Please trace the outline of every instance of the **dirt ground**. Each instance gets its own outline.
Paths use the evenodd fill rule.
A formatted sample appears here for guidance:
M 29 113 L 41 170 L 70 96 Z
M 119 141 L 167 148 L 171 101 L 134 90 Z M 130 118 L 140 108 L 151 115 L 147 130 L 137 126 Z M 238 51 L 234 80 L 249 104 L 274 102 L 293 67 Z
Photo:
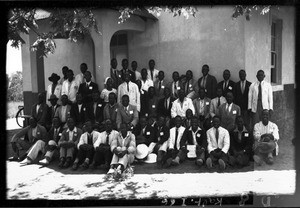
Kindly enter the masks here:
M 108 199 L 115 198 L 117 193 L 122 198 L 145 198 L 179 196 L 183 195 L 182 191 L 172 192 L 172 188 L 168 188 L 174 181 L 184 187 L 184 197 L 186 193 L 186 189 L 190 191 L 190 196 L 196 193 L 205 194 L 198 190 L 194 190 L 195 186 L 188 186 L 183 180 L 201 180 L 196 183 L 204 184 L 206 182 L 205 177 L 209 178 L 212 177 L 214 181 L 219 179 L 222 174 L 222 184 L 227 177 L 230 182 L 224 184 L 220 190 L 230 192 L 232 189 L 226 187 L 234 187 L 233 192 L 252 190 L 238 185 L 244 184 L 245 187 L 266 191 L 265 188 L 258 188 L 262 184 L 254 185 L 257 183 L 269 183 L 271 188 L 268 193 L 277 190 L 289 193 L 294 188 L 295 182 L 295 148 L 290 139 L 281 139 L 279 142 L 279 155 L 275 157 L 273 165 L 264 164 L 263 166 L 257 167 L 252 161 L 250 166 L 239 169 L 228 167 L 224 173 L 220 173 L 217 167 L 209 171 L 206 167 L 198 168 L 192 160 L 187 160 L 177 167 L 171 167 L 167 169 L 158 169 L 155 164 L 138 163 L 133 164 L 134 168 L 134 176 L 124 181 L 112 181 L 106 178 L 106 170 L 101 169 L 101 167 L 96 170 L 89 169 L 84 171 L 80 169 L 73 171 L 70 169 L 59 169 L 57 160 L 47 167 L 43 167 L 37 164 L 30 165 L 21 167 L 18 162 L 7 162 L 7 182 L 8 186 L 7 197 L 11 199 L 81 199 L 85 197 L 93 196 L 97 199 Z M 275 184 L 269 181 L 268 177 L 264 178 L 264 174 L 269 175 L 273 173 L 275 177 L 281 178 L 290 174 L 290 178 L 282 184 Z M 12 155 L 12 150 L 9 141 L 16 130 L 7 131 L 7 158 Z M 214 186 L 208 184 L 206 189 L 216 193 L 219 193 Z M 43 193 L 39 192 L 40 185 L 47 186 L 49 190 L 43 188 Z M 236 178 L 245 180 L 240 183 L 232 183 Z M 17 174 L 22 171 L 22 177 Z M 98 194 L 101 185 L 101 195 Z M 178 191 L 181 186 L 176 186 Z M 255 179 L 255 175 L 260 177 Z

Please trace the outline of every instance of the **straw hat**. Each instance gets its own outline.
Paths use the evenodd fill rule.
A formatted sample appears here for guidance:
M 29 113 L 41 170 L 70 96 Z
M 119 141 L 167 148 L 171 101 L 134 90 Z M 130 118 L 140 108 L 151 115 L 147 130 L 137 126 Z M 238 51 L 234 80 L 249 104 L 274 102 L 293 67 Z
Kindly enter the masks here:
M 156 163 L 157 155 L 153 153 L 151 153 L 151 155 L 150 153 L 145 161 L 145 163 Z
M 136 155 L 135 155 L 137 159 L 143 159 L 147 157 L 148 153 L 148 151 L 149 151 L 147 146 L 144 144 L 139 144 L 136 148 Z

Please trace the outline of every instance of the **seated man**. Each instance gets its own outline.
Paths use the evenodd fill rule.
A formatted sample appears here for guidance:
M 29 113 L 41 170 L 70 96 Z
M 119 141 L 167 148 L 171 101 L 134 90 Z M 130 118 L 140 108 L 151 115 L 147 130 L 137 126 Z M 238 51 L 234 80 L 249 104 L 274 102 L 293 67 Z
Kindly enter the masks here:
M 94 144 L 95 151 L 94 160 L 92 166 L 95 170 L 96 169 L 98 165 L 104 164 L 105 168 L 105 169 L 109 169 L 113 154 L 111 151 L 111 145 L 113 140 L 118 136 L 118 132 L 117 131 L 113 129 L 113 124 L 111 120 L 109 119 L 108 118 L 105 122 L 105 131 L 101 132 L 99 136 L 99 138 Z
M 43 93 L 39 93 L 38 96 L 38 102 L 32 106 L 31 111 L 31 116 L 35 118 L 36 118 L 38 124 L 42 125 L 42 126 L 46 127 L 47 121 L 48 110 L 48 106 L 45 102 L 45 94 Z
M 104 121 L 107 121 L 105 120 L 110 119 L 112 124 L 113 129 L 116 130 L 117 128 L 116 121 L 118 108 L 119 106 L 117 102 L 116 101 L 116 94 L 112 92 L 109 95 L 109 103 L 106 105 L 105 105 L 103 113 Z
M 59 168 L 67 168 L 70 166 L 74 156 L 74 152 L 77 145 L 79 141 L 80 136 L 81 138 L 82 131 L 81 129 L 76 127 L 75 124 L 75 122 L 73 118 L 69 117 L 67 121 L 67 123 L 68 129 L 64 130 L 62 133 L 62 135 L 58 143 L 58 145 L 60 149 L 60 159 Z
M 252 151 L 253 139 L 252 134 L 248 132 L 244 125 L 244 121 L 242 116 L 237 116 L 236 121 L 236 128 L 231 132 L 230 133 L 230 145 L 229 154 L 230 152 L 229 160 L 230 164 L 234 166 L 241 167 L 247 166 L 249 163 L 250 157 L 252 157 Z
M 21 130 L 12 137 L 11 142 L 12 148 L 14 152 L 14 156 L 9 158 L 10 161 L 18 161 L 22 160 L 27 154 L 27 158 L 26 158 L 20 163 L 25 164 L 30 164 L 37 156 L 40 151 L 43 151 L 43 149 L 48 140 L 48 136 L 47 132 L 45 128 L 39 124 L 37 122 L 36 118 L 32 117 L 30 117 L 29 122 L 29 126 L 26 127 Z
M 67 119 L 70 115 L 71 105 L 68 104 L 68 99 L 67 94 L 66 96 L 65 94 L 61 96 L 61 99 L 62 105 L 58 107 L 55 113 L 55 117 L 59 117 L 60 120 L 62 124 L 62 127 L 65 129 L 67 129 Z
M 187 117 L 183 118 L 182 123 L 183 127 L 188 128 L 192 127 L 191 126 L 191 120 L 193 116 L 193 113 L 191 109 L 187 109 L 186 112 L 186 116 Z
M 158 119 L 156 127 L 156 137 L 154 137 L 158 139 L 154 140 L 156 142 L 156 146 L 154 148 L 153 152 L 157 154 L 157 163 L 158 167 L 162 167 L 162 161 L 164 161 L 164 158 L 166 155 L 168 145 L 168 141 L 170 133 L 170 129 L 169 128 L 166 124 L 166 120 L 164 116 L 159 116 Z
M 148 121 L 147 118 L 145 116 L 141 116 L 140 119 L 140 121 L 135 130 L 136 142 L 137 150 L 139 149 L 139 145 L 143 144 L 147 146 L 148 148 L 148 152 L 146 153 L 144 158 L 139 158 L 137 154 L 136 157 L 138 159 L 143 159 L 147 158 L 148 154 L 152 153 L 156 143 L 154 142 L 156 134 L 156 129 L 153 124 L 154 124 L 154 120 L 151 116 Z
M 171 111 L 173 103 L 175 99 L 171 97 L 171 93 L 170 88 L 166 87 L 164 89 L 164 97 L 158 101 L 157 112 L 159 116 L 164 116 L 166 119 L 167 126 L 170 126 Z
M 73 164 L 72 169 L 73 170 L 77 170 L 80 164 L 82 163 L 82 168 L 84 169 L 88 169 L 90 164 L 92 162 L 94 155 L 94 145 L 99 138 L 100 137 L 100 133 L 96 131 L 93 130 L 91 121 L 86 121 L 84 126 L 86 131 L 86 132 L 81 135 L 79 141 L 79 143 L 77 145 L 78 153 L 76 158 Z
M 63 130 L 64 130 L 58 117 L 54 117 L 52 120 L 52 126 L 48 133 L 49 137 L 49 141 L 47 146 L 46 147 L 46 153 L 44 159 L 39 161 L 40 164 L 44 165 L 48 165 L 52 159 L 52 158 L 56 151 L 54 150 L 57 150 L 59 140 L 60 140 Z
M 183 89 L 185 93 L 185 96 L 192 99 L 192 100 L 196 97 L 196 93 L 195 90 L 197 87 L 197 82 L 193 77 L 193 72 L 191 70 L 187 70 L 186 73 L 186 74 L 182 80 L 181 79 Z
M 162 162 L 165 163 L 165 166 L 168 167 L 171 165 L 178 165 L 185 160 L 187 151 L 186 150 L 185 141 L 181 139 L 185 130 L 185 129 L 182 125 L 181 127 L 182 121 L 182 120 L 180 116 L 176 116 L 175 119 L 175 127 L 171 128 L 170 131 L 170 136 L 168 140 L 168 146 L 166 159 L 168 160 Z
M 100 92 L 98 91 L 94 91 L 92 95 L 92 100 L 93 102 L 89 104 L 88 109 L 87 107 L 88 114 L 87 112 L 88 119 L 92 121 L 99 129 L 102 129 L 102 123 L 104 119 L 103 118 L 104 104 L 102 99 L 100 99 Z
M 229 132 L 224 128 L 220 126 L 220 117 L 218 116 L 214 116 L 213 121 L 213 127 L 209 129 L 206 133 L 207 133 L 207 141 L 208 145 L 207 148 L 209 155 L 206 161 L 206 164 L 209 169 L 211 169 L 214 163 L 218 162 L 220 166 L 221 170 L 223 170 L 226 168 L 226 164 L 228 160 L 228 156 L 227 154 L 230 147 L 230 141 Z
M 107 174 L 113 174 L 115 170 L 121 173 L 129 166 L 131 165 L 134 160 L 135 150 L 136 152 L 136 146 L 135 137 L 133 133 L 130 132 L 128 128 L 126 123 L 121 123 L 120 126 L 119 132 L 117 136 L 113 140 L 111 144 L 111 150 L 113 153 L 113 157 L 111 162 L 111 166 Z
M 136 106 L 129 104 L 129 96 L 127 95 L 123 95 L 122 98 L 122 102 L 117 111 L 117 119 L 116 117 L 117 128 L 120 128 L 121 124 L 122 123 L 126 123 L 128 126 L 127 130 L 133 130 L 133 128 L 137 125 L 138 121 L 138 112 Z
M 81 94 L 79 92 L 76 96 L 76 101 L 71 106 L 70 114 L 73 119 L 74 117 L 75 124 L 78 128 L 82 129 L 83 125 L 88 118 L 88 114 L 87 110 L 88 106 L 87 104 L 83 102 L 83 98 Z
M 199 93 L 199 97 L 193 100 L 193 104 L 195 108 L 195 116 L 199 118 L 200 120 L 200 127 L 203 128 L 208 125 L 206 123 L 208 122 L 210 115 L 210 105 L 211 101 L 210 98 L 206 97 L 205 89 L 202 86 L 199 90 L 198 95 Z
M 233 93 L 231 92 L 227 92 L 226 97 L 226 99 L 227 103 L 222 104 L 218 109 L 218 111 L 217 116 L 218 114 L 221 120 L 221 125 L 222 127 L 227 129 L 229 132 L 233 131 L 235 127 L 235 123 L 236 117 L 240 115 L 241 113 L 240 107 L 233 103 Z
M 264 109 L 262 113 L 262 120 L 258 123 L 255 124 L 254 129 L 254 154 L 253 158 L 255 162 L 259 165 L 262 165 L 262 159 L 265 159 L 266 163 L 271 164 L 273 164 L 274 161 L 273 156 L 273 152 L 275 149 L 275 155 L 278 155 L 278 146 L 277 141 L 278 143 L 279 137 L 278 128 L 276 124 L 270 121 L 269 120 L 269 110 L 265 109 Z
M 174 118 L 178 115 L 183 118 L 187 117 L 186 116 L 186 111 L 187 109 L 191 109 L 194 115 L 195 111 L 194 106 L 191 99 L 186 97 L 185 96 L 184 92 L 181 88 L 178 92 L 178 99 L 176 99 L 173 103 L 171 110 L 171 117 Z
M 185 145 L 195 145 L 196 160 L 195 162 L 198 166 L 202 166 L 205 160 L 205 155 L 207 147 L 207 141 L 205 133 L 199 126 L 199 122 L 198 118 L 194 116 L 191 120 L 191 127 L 185 129 L 182 140 L 184 141 L 182 142 L 187 144 Z
M 222 88 L 217 88 L 217 92 L 216 90 L 217 97 L 212 99 L 211 101 L 210 108 L 210 115 L 212 119 L 215 115 L 219 114 L 218 113 L 218 109 L 221 104 L 226 103 L 226 101 L 225 97 L 222 96 Z

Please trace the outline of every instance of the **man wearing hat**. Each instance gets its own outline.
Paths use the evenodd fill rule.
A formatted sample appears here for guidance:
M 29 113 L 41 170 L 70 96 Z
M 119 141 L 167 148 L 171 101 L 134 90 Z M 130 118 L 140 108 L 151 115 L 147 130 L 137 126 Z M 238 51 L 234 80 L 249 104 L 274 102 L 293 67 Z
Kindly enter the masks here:
M 62 87 L 63 86 L 58 83 L 59 79 L 60 81 L 60 76 L 55 73 L 52 73 L 50 77 L 49 76 L 48 80 L 53 83 L 49 85 L 47 89 L 47 93 L 46 97 L 47 101 L 47 104 L 50 108 L 51 104 L 49 100 L 51 95 L 55 95 L 58 99 L 58 100 L 60 100 L 61 95 Z M 60 103 L 60 101 L 59 101 L 59 105 Z
M 57 104 L 58 99 L 55 94 L 52 94 L 48 100 L 51 104 L 48 108 L 47 126 L 48 131 L 50 129 L 52 125 L 52 121 L 55 115 L 56 111 L 60 105 Z
M 262 112 L 262 120 L 258 123 L 255 124 L 254 129 L 254 154 L 253 158 L 255 162 L 259 165 L 262 165 L 262 159 L 265 159 L 266 163 L 271 164 L 274 162 L 273 155 L 274 149 L 275 151 L 275 155 L 278 155 L 278 146 L 277 141 L 278 143 L 279 137 L 278 128 L 276 124 L 270 121 L 269 120 L 269 110 L 265 108 Z
M 49 137 L 49 141 L 47 146 L 46 147 L 46 153 L 43 159 L 38 162 L 43 165 L 48 165 L 51 161 L 55 153 L 58 153 L 58 149 L 57 145 L 61 137 L 63 130 L 59 117 L 54 117 L 52 120 L 52 126 L 48 133 Z
M 134 134 L 129 131 L 129 130 L 126 123 L 122 123 L 120 126 L 118 135 L 113 140 L 111 144 L 111 150 L 113 153 L 113 157 L 111 162 L 111 166 L 108 172 L 108 174 L 112 174 L 116 170 L 120 173 L 122 173 L 126 167 L 127 168 L 134 161 L 134 157 L 136 150 L 136 143 Z
M 83 102 L 86 103 L 92 103 L 93 101 L 92 96 L 93 92 L 99 91 L 98 90 L 98 85 L 95 83 L 91 81 L 92 76 L 90 71 L 86 71 L 84 74 L 85 82 L 81 83 L 79 87 L 78 93 L 81 93 L 83 97 Z

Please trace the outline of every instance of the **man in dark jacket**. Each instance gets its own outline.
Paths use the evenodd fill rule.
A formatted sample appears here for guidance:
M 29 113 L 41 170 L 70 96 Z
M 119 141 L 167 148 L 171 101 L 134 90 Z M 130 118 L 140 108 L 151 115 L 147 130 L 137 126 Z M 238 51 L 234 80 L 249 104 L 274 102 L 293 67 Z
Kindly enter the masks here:
M 87 109 L 88 105 L 85 103 L 83 103 L 83 98 L 81 94 L 79 92 L 76 96 L 76 102 L 72 104 L 70 112 L 71 117 L 74 118 L 75 122 L 75 123 L 77 127 L 82 129 L 84 123 L 87 119 Z
M 197 90 L 201 87 L 205 88 L 207 95 L 208 98 L 212 99 L 216 97 L 216 95 L 217 81 L 215 77 L 209 74 L 208 75 L 209 70 L 209 66 L 205 64 L 205 65 L 202 66 L 202 72 L 203 76 L 198 80 L 198 89 L 195 89 L 195 91 L 199 91 Z
M 98 87 L 97 83 L 92 82 L 91 80 L 92 76 L 90 71 L 86 71 L 84 75 L 85 79 L 85 82 L 81 83 L 79 87 L 78 92 L 79 93 L 83 96 L 83 103 L 89 103 L 93 102 L 92 94 L 97 91 L 98 91 Z
M 48 111 L 48 106 L 45 102 L 45 94 L 43 93 L 39 93 L 38 96 L 38 102 L 32 106 L 31 113 L 32 116 L 37 119 L 38 124 L 42 125 L 42 126 L 46 127 Z

